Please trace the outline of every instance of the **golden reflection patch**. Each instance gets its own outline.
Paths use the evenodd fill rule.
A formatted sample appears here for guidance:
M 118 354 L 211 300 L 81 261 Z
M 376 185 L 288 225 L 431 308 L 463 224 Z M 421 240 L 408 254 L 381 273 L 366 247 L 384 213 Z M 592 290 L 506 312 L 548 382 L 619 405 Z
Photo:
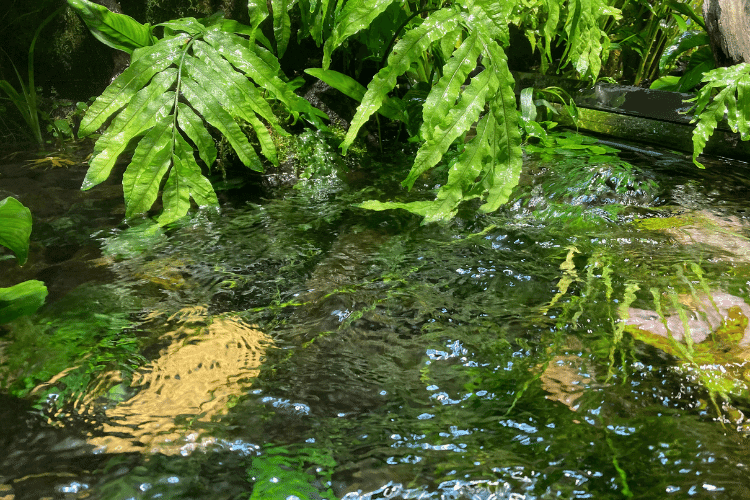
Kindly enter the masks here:
M 90 443 L 109 453 L 141 451 L 167 454 L 188 453 L 198 446 L 212 442 L 211 437 L 201 437 L 191 426 L 197 422 L 210 422 L 213 418 L 224 414 L 231 400 L 245 393 L 253 378 L 257 377 L 266 346 L 272 342 L 268 336 L 233 315 L 206 317 L 203 308 L 192 308 L 181 311 L 172 317 L 180 321 L 180 327 L 165 335 L 164 341 L 169 343 L 159 357 L 135 374 L 131 387 L 137 390 L 136 394 L 127 400 L 105 411 L 105 424 L 96 434 L 105 434 L 89 437 Z

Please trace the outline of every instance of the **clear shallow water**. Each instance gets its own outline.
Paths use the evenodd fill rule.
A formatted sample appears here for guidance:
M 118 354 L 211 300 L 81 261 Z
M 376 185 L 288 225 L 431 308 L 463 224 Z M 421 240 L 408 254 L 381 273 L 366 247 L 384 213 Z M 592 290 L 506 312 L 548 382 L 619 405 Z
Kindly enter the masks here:
M 333 178 L 247 200 L 235 193 L 226 194 L 221 212 L 200 214 L 160 232 L 145 224 L 119 225 L 117 186 L 81 195 L 72 187 L 60 194 L 57 211 L 44 212 L 25 199 L 23 173 L 3 185 L 37 214 L 31 263 L 21 271 L 2 261 L 3 286 L 32 277 L 44 278 L 51 291 L 49 305 L 35 317 L 17 321 L 3 331 L 1 429 L 0 493 L 12 498 L 326 498 L 368 499 L 391 498 L 746 498 L 748 490 L 747 392 L 743 390 L 744 346 L 721 345 L 736 366 L 716 364 L 717 370 L 739 372 L 725 399 L 680 357 L 634 338 L 620 318 L 627 308 L 655 309 L 652 288 L 659 297 L 699 295 L 702 290 L 749 300 L 750 263 L 746 164 L 714 163 L 704 172 L 673 156 L 642 157 L 622 155 L 634 168 L 613 161 L 587 165 L 576 159 L 529 160 L 524 181 L 510 205 L 495 215 L 476 217 L 467 210 L 448 225 L 419 226 L 419 219 L 401 212 L 366 212 L 351 206 L 362 198 L 357 187 Z M 381 196 L 396 184 L 383 179 L 364 196 Z

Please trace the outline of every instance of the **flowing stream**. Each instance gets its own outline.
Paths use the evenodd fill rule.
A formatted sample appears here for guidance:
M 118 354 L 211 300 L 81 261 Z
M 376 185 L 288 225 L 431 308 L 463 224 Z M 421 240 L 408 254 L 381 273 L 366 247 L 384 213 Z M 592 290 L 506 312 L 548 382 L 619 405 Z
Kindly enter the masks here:
M 526 157 L 523 178 L 510 203 L 495 214 L 478 215 L 467 208 L 448 224 L 420 225 L 420 219 L 403 211 L 368 212 L 353 205 L 367 198 L 427 198 L 436 180 L 426 177 L 408 196 L 397 187 L 411 160 L 394 153 L 388 165 L 371 160 L 382 176 L 365 184 L 361 175 L 332 175 L 289 187 L 243 188 L 227 183 L 220 211 L 199 211 L 169 228 L 157 229 L 147 219 L 122 223 L 121 189 L 114 180 L 83 194 L 78 189 L 86 167 L 81 163 L 45 170 L 15 157 L 0 164 L 0 198 L 13 194 L 33 211 L 34 227 L 29 263 L 20 269 L 9 256 L 0 261 L 0 287 L 39 278 L 50 288 L 46 307 L 0 329 L 0 499 L 354 499 L 747 498 L 750 490 L 750 305 L 750 171 L 745 163 L 715 160 L 699 171 L 688 159 L 665 151 L 653 156 L 635 151 L 587 159 L 561 152 Z

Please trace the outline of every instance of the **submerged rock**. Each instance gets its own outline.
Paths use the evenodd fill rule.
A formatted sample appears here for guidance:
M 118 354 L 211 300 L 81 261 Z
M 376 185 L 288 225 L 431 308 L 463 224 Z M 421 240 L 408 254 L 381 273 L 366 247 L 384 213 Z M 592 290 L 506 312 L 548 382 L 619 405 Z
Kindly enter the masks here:
M 628 309 L 629 318 L 625 322 L 626 324 L 662 337 L 667 338 L 671 335 L 676 342 L 685 342 L 688 333 L 694 343 L 704 342 L 714 332 L 723 325 L 732 314 L 741 314 L 746 318 L 750 318 L 750 307 L 743 299 L 724 292 L 715 292 L 709 297 L 705 295 L 694 296 L 690 295 L 684 295 L 680 297 L 680 302 L 684 307 L 685 323 L 676 310 L 662 317 L 657 311 L 634 308 Z M 746 324 L 738 346 L 750 346 L 750 327 Z

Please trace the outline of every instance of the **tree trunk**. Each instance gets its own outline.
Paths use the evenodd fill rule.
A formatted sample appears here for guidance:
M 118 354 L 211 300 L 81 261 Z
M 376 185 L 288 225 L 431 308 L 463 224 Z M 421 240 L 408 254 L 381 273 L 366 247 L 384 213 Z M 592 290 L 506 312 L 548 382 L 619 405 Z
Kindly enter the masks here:
M 750 0 L 704 0 L 703 13 L 712 51 L 718 66 L 728 66 L 744 62 L 750 62 Z

